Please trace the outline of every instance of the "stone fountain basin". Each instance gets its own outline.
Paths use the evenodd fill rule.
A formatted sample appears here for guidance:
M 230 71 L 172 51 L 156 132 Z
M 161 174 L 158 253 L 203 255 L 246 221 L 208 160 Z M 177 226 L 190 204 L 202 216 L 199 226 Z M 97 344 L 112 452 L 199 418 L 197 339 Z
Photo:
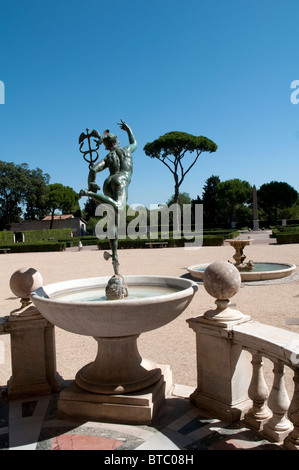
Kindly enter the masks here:
M 110 277 L 100 277 L 59 282 L 41 287 L 31 294 L 33 303 L 46 319 L 53 324 L 69 332 L 96 337 L 114 337 L 132 335 L 139 335 L 144 332 L 159 328 L 175 319 L 184 311 L 191 301 L 198 287 L 194 281 L 182 278 L 159 276 L 126 276 L 125 280 L 130 295 L 130 288 L 140 286 L 154 291 L 165 288 L 169 292 L 151 296 L 145 296 L 138 298 L 129 298 L 118 300 L 104 300 L 80 301 L 80 294 L 77 300 L 69 300 L 73 295 L 77 297 L 80 292 L 84 293 L 89 289 L 104 289 Z M 66 294 L 68 300 L 61 299 Z
M 258 262 L 254 262 L 255 268 L 251 271 L 246 271 L 240 270 L 241 280 L 244 281 L 252 281 L 267 280 L 278 279 L 286 277 L 292 274 L 296 268 L 296 265 L 290 263 Z M 206 268 L 210 263 L 204 264 L 191 266 L 187 268 L 188 272 L 195 278 L 199 279 L 203 279 L 204 272 Z

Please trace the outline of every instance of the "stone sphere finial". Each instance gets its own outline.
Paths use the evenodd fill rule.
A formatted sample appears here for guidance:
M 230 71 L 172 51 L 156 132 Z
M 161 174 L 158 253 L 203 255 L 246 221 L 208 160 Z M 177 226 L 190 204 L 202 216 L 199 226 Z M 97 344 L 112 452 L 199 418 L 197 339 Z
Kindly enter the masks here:
M 237 293 L 241 285 L 241 278 L 240 274 L 238 270 L 232 263 L 220 261 L 218 261 L 209 265 L 206 269 L 203 276 L 203 283 L 206 290 L 211 296 L 217 299 L 222 300 L 230 299 L 232 297 Z
M 220 261 L 218 261 L 209 265 L 206 269 L 203 276 L 203 283 L 206 290 L 212 297 L 216 298 L 215 302 L 217 307 L 216 309 L 205 312 L 204 317 L 210 321 L 216 322 L 220 325 L 226 326 L 231 322 L 237 322 L 249 319 L 243 315 L 240 311 L 230 308 L 230 298 L 234 296 L 238 291 L 241 285 L 241 277 L 239 271 L 232 263 Z
M 23 267 L 13 273 L 10 279 L 10 289 L 16 296 L 21 298 L 21 300 L 25 301 L 30 302 L 30 295 L 33 291 L 42 286 L 43 280 L 41 275 L 36 269 L 28 267 Z

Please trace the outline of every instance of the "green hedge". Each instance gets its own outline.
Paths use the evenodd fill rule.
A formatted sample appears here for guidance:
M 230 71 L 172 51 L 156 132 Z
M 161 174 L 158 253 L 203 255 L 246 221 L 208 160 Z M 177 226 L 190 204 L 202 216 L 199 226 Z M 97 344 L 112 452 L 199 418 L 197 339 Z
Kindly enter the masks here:
M 157 242 L 161 241 L 164 242 L 168 242 L 168 247 L 183 247 L 187 243 L 194 243 L 194 239 L 189 240 L 185 238 L 177 239 L 139 239 L 133 240 L 129 238 L 125 240 L 120 240 L 118 245 L 119 249 L 132 248 L 145 248 L 147 247 L 146 243 L 153 242 Z M 203 238 L 203 246 L 222 246 L 226 237 L 221 236 L 204 235 Z M 98 249 L 103 250 L 110 249 L 109 241 L 105 239 L 106 240 L 98 240 L 97 243 Z
M 272 226 L 270 227 L 272 231 L 285 232 L 295 232 L 299 231 L 299 225 L 297 224 L 293 224 L 295 225 L 286 225 Z
M 66 243 L 66 247 L 71 247 L 78 246 L 78 242 L 79 244 L 80 240 L 83 246 L 92 245 L 97 245 L 98 238 L 95 236 L 79 236 L 77 237 L 73 237 L 69 239 L 60 239 L 57 241 Z
M 203 238 L 203 246 L 219 246 L 223 245 L 225 239 L 228 238 L 233 238 L 235 237 L 231 237 L 216 235 L 204 235 Z
M 30 242 L 43 241 L 43 240 L 47 241 L 50 239 L 54 239 L 55 241 L 59 239 L 70 239 L 72 231 L 71 228 L 67 228 L 65 229 L 32 230 L 26 231 L 23 232 L 25 236 L 25 242 Z
M 218 246 L 222 244 L 225 239 L 235 238 L 235 237 L 239 236 L 239 231 L 231 231 L 227 229 L 213 229 L 205 231 L 203 231 L 204 235 L 203 246 L 212 246 L 210 245 Z M 88 235 L 86 236 L 80 236 L 69 238 L 62 238 L 57 241 L 66 243 L 66 247 L 76 247 L 81 240 L 82 246 L 98 245 L 98 249 L 109 249 L 109 244 L 108 239 L 100 240 L 95 236 Z M 144 239 L 133 240 L 129 239 L 119 241 L 120 248 L 143 248 L 147 246 L 144 244 L 150 240 Z M 168 246 L 184 246 L 184 243 L 189 241 L 182 236 L 182 240 L 173 239 L 173 232 L 169 231 L 169 238 L 165 239 L 165 240 L 161 238 L 161 232 L 158 232 L 158 238 L 152 241 L 168 241 Z
M 13 242 L 13 236 L 14 232 L 12 231 L 1 231 L 0 234 L 0 245 L 2 245 L 6 243 L 12 244 Z
M 278 235 L 282 235 L 286 234 L 286 235 L 290 234 L 291 235 L 295 233 L 299 233 L 299 225 L 289 225 L 285 226 L 273 226 L 269 227 L 272 229 L 272 236 L 277 239 Z M 284 243 L 289 243 L 287 242 L 281 242 Z
M 65 250 L 66 246 L 66 244 L 65 243 L 57 242 L 49 242 L 45 243 L 45 242 L 30 243 L 22 242 L 24 243 L 6 244 L 1 244 L 1 246 L 0 247 L 5 248 L 10 248 L 10 252 L 12 253 L 35 252 L 44 252 L 57 251 L 61 251 Z
M 280 244 L 284 244 L 299 243 L 299 232 L 287 233 L 278 233 L 277 231 L 276 235 L 277 243 Z
M 6 231 L 0 232 L 0 247 L 10 248 L 10 253 L 33 252 L 61 251 L 68 247 L 78 246 L 80 240 L 83 246 L 92 245 L 97 245 L 99 249 L 105 250 L 110 248 L 108 239 L 100 240 L 95 236 L 88 236 L 70 237 L 71 229 L 55 229 L 51 230 L 25 231 L 25 242 L 13 243 L 13 232 Z M 167 241 L 169 247 L 182 247 L 187 243 L 194 243 L 194 238 L 189 240 L 183 237 L 180 239 L 173 239 L 171 231 L 168 239 L 162 239 L 158 236 L 156 240 L 144 239 L 140 239 L 132 240 L 129 238 L 119 241 L 119 248 L 147 248 L 146 243 L 150 241 Z M 231 231 L 219 229 L 204 231 L 203 240 L 203 246 L 219 246 L 223 245 L 225 239 L 230 238 L 234 238 L 239 235 L 239 231 Z M 49 241 L 49 238 L 53 238 L 55 241 Z
M 223 236 L 227 239 L 232 239 L 237 237 L 241 234 L 240 233 L 239 231 L 232 231 L 230 232 L 222 232 Z M 221 235 L 221 232 L 217 233 L 220 235 Z M 216 235 L 215 231 L 214 234 Z

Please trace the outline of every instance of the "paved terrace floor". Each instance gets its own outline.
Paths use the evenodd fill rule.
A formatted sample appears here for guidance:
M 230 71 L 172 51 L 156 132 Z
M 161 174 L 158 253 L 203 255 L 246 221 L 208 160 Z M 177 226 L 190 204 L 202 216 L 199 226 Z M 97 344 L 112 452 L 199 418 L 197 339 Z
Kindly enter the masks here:
M 162 364 L 169 364 L 173 373 L 174 391 L 167 400 L 160 416 L 152 426 L 134 426 L 106 423 L 62 421 L 57 418 L 56 407 L 58 395 L 39 397 L 8 401 L 6 397 L 6 384 L 11 374 L 9 334 L 1 337 L 4 355 L 0 369 L 0 373 L 3 396 L 0 402 L 0 449 L 59 450 L 148 450 L 152 451 L 169 450 L 235 450 L 239 449 L 280 450 L 280 446 L 265 440 L 259 435 L 245 427 L 242 422 L 230 425 L 204 413 L 190 404 L 189 396 L 196 387 L 196 360 L 195 337 L 185 320 L 202 314 L 214 306 L 214 299 L 207 294 L 200 281 L 199 290 L 186 311 L 176 320 L 162 328 L 142 335 L 138 344 L 141 355 Z M 0 254 L 0 289 L 1 316 L 6 316 L 13 310 L 19 307 L 19 300 L 9 290 L 9 278 L 19 267 L 34 267 L 41 273 L 45 284 L 70 279 L 109 275 L 112 266 L 104 260 L 102 252 L 95 247 L 87 247 L 80 251 L 71 248 L 61 253 Z M 283 280 L 243 285 L 232 301 L 237 308 L 254 320 L 294 331 L 299 333 L 299 285 L 298 270 L 291 277 Z M 150 274 L 180 276 L 188 276 L 187 266 L 219 260 L 232 260 L 234 250 L 228 244 L 220 247 L 205 247 L 192 251 L 181 248 L 164 248 L 124 250 L 119 253 L 122 274 Z M 67 385 L 81 367 L 95 358 L 96 344 L 92 338 L 72 334 L 56 328 L 57 370 Z M 259 232 L 241 233 L 242 238 L 252 237 L 254 242 L 244 250 L 247 258 L 257 261 L 287 262 L 299 265 L 299 254 L 298 245 L 277 245 L 275 239 L 270 238 L 270 232 Z M 272 385 L 272 365 L 265 360 L 266 381 Z M 292 374 L 286 374 L 286 385 L 290 395 L 293 389 Z

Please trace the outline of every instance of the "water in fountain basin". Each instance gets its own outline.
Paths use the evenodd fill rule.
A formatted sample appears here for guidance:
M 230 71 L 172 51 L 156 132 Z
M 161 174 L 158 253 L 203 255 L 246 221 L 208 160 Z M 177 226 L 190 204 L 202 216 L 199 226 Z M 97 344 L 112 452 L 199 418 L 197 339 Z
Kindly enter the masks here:
M 105 293 L 105 287 L 92 287 L 94 288 L 89 288 L 77 290 L 70 290 L 54 295 L 56 294 L 51 295 L 51 299 L 58 301 L 65 302 L 91 302 L 106 301 L 107 299 Z M 151 297 L 169 294 L 176 292 L 180 290 L 174 287 L 160 286 L 145 286 L 141 285 L 139 286 L 130 286 L 129 290 L 129 294 L 126 299 L 140 298 Z
M 244 272 L 261 272 L 278 271 L 286 269 L 289 269 L 289 266 L 284 264 L 274 263 L 261 263 L 257 262 L 259 263 L 254 263 L 254 267 L 251 269 L 247 269 L 245 268 L 241 270 Z M 199 266 L 198 268 L 193 269 L 199 272 L 204 272 L 207 266 Z
M 269 263 L 255 263 L 253 268 L 252 271 L 255 272 L 260 272 L 275 271 L 279 271 L 284 269 L 288 269 L 290 267 L 283 264 Z

